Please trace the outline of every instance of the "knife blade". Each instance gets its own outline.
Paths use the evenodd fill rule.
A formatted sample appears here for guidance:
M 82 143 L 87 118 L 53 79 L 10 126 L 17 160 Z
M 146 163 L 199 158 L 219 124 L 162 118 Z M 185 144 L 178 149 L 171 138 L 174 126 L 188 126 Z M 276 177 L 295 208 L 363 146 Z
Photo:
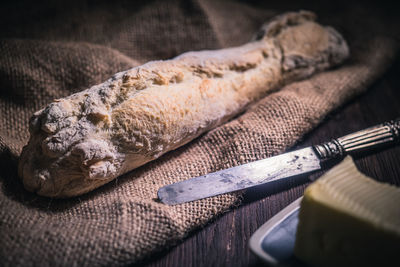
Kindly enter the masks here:
M 400 137 L 400 118 L 396 120 L 383 123 L 330 141 L 325 143 L 304 148 L 290 152 L 226 169 L 204 175 L 161 187 L 158 191 L 158 197 L 164 204 L 174 205 L 197 200 L 217 195 L 241 190 L 259 185 L 308 173 L 321 169 L 329 162 L 340 159 L 349 154 L 353 154 L 379 148 L 385 146 L 399 143 Z

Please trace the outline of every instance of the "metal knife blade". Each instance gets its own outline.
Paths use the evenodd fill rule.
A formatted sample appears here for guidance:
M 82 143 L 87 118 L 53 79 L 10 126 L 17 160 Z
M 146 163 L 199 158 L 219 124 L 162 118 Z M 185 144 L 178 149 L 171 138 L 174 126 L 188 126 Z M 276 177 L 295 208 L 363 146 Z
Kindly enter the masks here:
M 193 178 L 162 187 L 158 191 L 158 196 L 161 201 L 166 204 L 173 205 L 192 201 L 225 193 L 236 191 L 266 183 L 307 173 L 321 169 L 321 163 L 324 162 L 342 158 L 346 155 L 380 147 L 384 145 L 399 143 L 400 137 L 400 119 L 388 122 L 332 140 L 323 144 L 305 148 L 257 161 Z
M 315 153 L 311 147 L 306 148 L 253 162 L 208 174 L 180 182 L 165 186 L 159 189 L 158 194 L 159 199 L 164 203 L 171 205 L 182 203 L 243 189 L 273 181 L 309 172 L 320 169 L 320 159 Z

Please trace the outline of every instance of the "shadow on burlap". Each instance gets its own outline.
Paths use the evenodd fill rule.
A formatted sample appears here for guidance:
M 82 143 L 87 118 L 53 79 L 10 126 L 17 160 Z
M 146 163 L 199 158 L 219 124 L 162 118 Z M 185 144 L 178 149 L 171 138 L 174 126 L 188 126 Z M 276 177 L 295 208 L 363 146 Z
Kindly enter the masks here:
M 348 4 L 346 9 L 334 8 L 323 3 L 318 6 L 302 6 L 297 2 L 290 9 L 306 8 L 316 11 L 321 21 L 337 28 L 349 42 L 352 56 L 342 67 L 316 75 L 309 79 L 291 84 L 267 96 L 232 121 L 205 134 L 187 145 L 165 155 L 159 159 L 127 174 L 91 193 L 70 200 L 51 200 L 25 191 L 17 177 L 16 168 L 19 153 L 28 139 L 27 123 L 33 112 L 43 107 L 55 98 L 66 96 L 106 80 L 113 74 L 153 59 L 166 59 L 190 50 L 213 49 L 246 43 L 265 20 L 288 9 L 282 5 L 258 7 L 238 2 L 192 1 L 154 1 L 132 4 L 125 2 L 111 5 L 101 1 L 95 6 L 86 1 L 64 2 L 49 7 L 20 2 L 4 6 L 1 22 L 0 63 L 0 255 L 3 265 L 79 265 L 83 266 L 104 265 L 123 265 L 133 263 L 183 238 L 192 230 L 204 224 L 240 202 L 240 193 L 230 194 L 170 207 L 157 202 L 157 188 L 170 183 L 270 156 L 283 151 L 293 145 L 318 124 L 331 111 L 362 92 L 383 73 L 394 59 L 398 44 L 397 36 L 387 17 L 385 25 L 379 18 L 379 10 Z

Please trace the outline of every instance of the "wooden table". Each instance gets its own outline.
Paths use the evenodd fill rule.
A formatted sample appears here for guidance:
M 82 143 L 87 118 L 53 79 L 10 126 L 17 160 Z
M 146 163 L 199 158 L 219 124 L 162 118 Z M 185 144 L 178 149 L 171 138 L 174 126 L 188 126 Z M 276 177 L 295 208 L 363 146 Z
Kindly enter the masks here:
M 194 232 L 174 247 L 152 256 L 152 258 L 139 263 L 140 266 L 256 266 L 264 265 L 249 249 L 248 242 L 251 236 L 260 226 L 290 203 L 302 195 L 306 186 L 311 182 L 308 180 L 297 183 L 292 182 L 289 185 L 262 193 L 258 192 L 254 195 L 246 194 L 242 205 L 226 213 L 204 227 Z M 332 113 L 314 130 L 307 135 L 296 147 L 302 147 L 327 141 L 331 138 L 338 137 L 389 120 L 400 117 L 400 60 L 399 58 L 384 76 L 373 84 L 367 92 Z M 400 187 L 400 145 L 365 156 L 356 159 L 356 164 L 363 173 L 377 180 L 394 184 Z M 314 174 L 311 178 L 316 178 Z

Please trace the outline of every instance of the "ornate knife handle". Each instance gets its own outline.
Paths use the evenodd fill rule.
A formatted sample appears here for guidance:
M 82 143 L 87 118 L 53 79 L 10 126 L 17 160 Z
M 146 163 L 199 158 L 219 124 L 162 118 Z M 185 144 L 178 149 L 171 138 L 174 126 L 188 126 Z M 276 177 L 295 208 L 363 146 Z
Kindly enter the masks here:
M 330 141 L 322 144 L 313 146 L 313 147 L 317 154 L 323 161 L 331 159 L 342 158 L 346 155 L 361 152 L 366 150 L 379 148 L 389 144 L 395 144 L 400 142 L 400 117 L 398 119 L 368 128 Z

